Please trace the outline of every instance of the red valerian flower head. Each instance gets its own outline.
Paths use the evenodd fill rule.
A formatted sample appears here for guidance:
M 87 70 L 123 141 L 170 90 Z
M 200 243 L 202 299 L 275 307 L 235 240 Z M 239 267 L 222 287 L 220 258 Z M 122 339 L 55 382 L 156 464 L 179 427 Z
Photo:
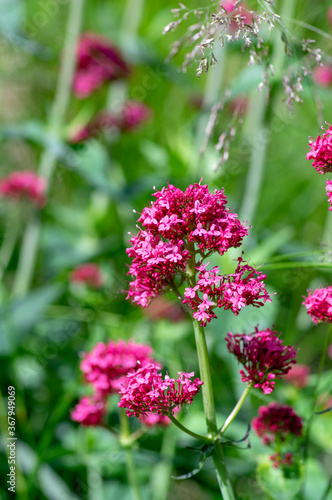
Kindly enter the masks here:
M 278 452 L 270 456 L 270 460 L 274 463 L 271 465 L 275 468 L 279 468 L 282 465 L 292 465 L 293 463 L 293 457 L 292 453 L 288 452 L 287 452 L 282 455 L 282 454 Z
M 71 273 L 70 280 L 74 283 L 78 283 L 85 284 L 91 287 L 97 289 L 103 286 L 104 280 L 100 268 L 97 264 L 91 263 L 88 263 L 77 266 Z
M 97 394 L 106 395 L 117 392 L 127 384 L 127 374 L 136 370 L 140 367 L 153 362 L 158 366 L 151 357 L 152 351 L 152 347 L 145 345 L 136 343 L 132 341 L 126 342 L 120 339 L 118 342 L 112 341 L 107 344 L 101 342 L 97 344 L 91 353 L 85 353 L 84 358 L 80 366 L 85 378 L 88 383 L 92 384 Z
M 332 180 L 327 180 L 326 183 L 326 192 L 328 199 L 328 201 L 330 204 L 329 210 L 332 211 Z
M 293 408 L 287 405 L 276 403 L 278 402 L 273 402 L 266 406 L 261 406 L 258 412 L 258 416 L 253 419 L 252 426 L 256 434 L 261 437 L 264 445 L 270 444 L 276 441 L 276 440 L 285 441 L 288 435 L 299 437 L 302 433 L 302 419 L 294 412 Z
M 128 416 L 134 416 L 138 417 L 147 415 L 149 412 L 167 416 L 174 414 L 176 408 L 193 403 L 193 397 L 198 393 L 203 382 L 196 378 L 192 380 L 194 373 L 178 372 L 178 379 L 172 379 L 167 375 L 163 378 L 159 371 L 158 365 L 152 363 L 139 368 L 136 372 L 127 374 L 128 381 L 126 386 L 120 389 L 121 399 L 117 406 L 127 408 L 126 412 Z
M 185 298 L 182 302 L 190 305 L 194 312 L 193 317 L 200 321 L 203 327 L 216 316 L 213 310 L 216 307 L 227 309 L 231 309 L 234 314 L 238 315 L 241 309 L 249 304 L 258 307 L 262 307 L 266 301 L 271 302 L 270 297 L 265 288 L 264 280 L 266 275 L 256 270 L 252 267 L 244 263 L 243 258 L 239 256 L 238 261 L 238 265 L 234 274 L 222 275 L 217 265 L 211 270 L 207 270 L 207 264 L 198 266 L 197 269 L 200 273 L 198 277 L 197 284 L 193 287 L 187 287 L 185 291 Z M 198 295 L 198 291 L 203 294 L 203 299 Z
M 322 136 L 318 136 L 316 140 L 310 139 L 309 144 L 311 151 L 307 153 L 306 158 L 309 160 L 314 160 L 312 165 L 320 174 L 324 174 L 332 172 L 332 126 L 330 126 L 329 129 L 324 129 L 322 126 L 322 129 L 327 131 Z
M 130 74 L 130 69 L 117 48 L 106 39 L 98 35 L 90 33 L 86 33 L 81 36 L 77 50 L 77 69 L 74 77 L 73 88 L 75 95 L 80 98 L 86 98 L 106 82 L 116 80 L 120 78 L 127 78 Z
M 152 195 L 157 199 L 149 207 L 145 207 L 138 221 L 144 227 L 130 240 L 131 246 L 127 252 L 132 261 L 128 274 L 136 278 L 130 284 L 128 295 L 132 300 L 143 307 L 147 307 L 152 298 L 171 288 L 176 278 L 183 279 L 188 263 L 194 258 L 193 253 L 199 253 L 203 260 L 208 253 L 216 252 L 222 255 L 230 248 L 239 246 L 244 236 L 248 234 L 247 226 L 241 224 L 236 214 L 230 211 L 226 206 L 227 199 L 223 192 L 216 190 L 213 194 L 209 193 L 207 185 L 193 184 L 183 191 L 170 184 Z
M 274 390 L 275 382 L 275 377 L 280 378 L 290 370 L 292 364 L 296 362 L 296 350 L 290 346 L 285 346 L 279 337 L 277 332 L 269 329 L 261 331 L 256 327 L 255 332 L 249 335 L 243 334 L 233 334 L 229 332 L 226 338 L 228 351 L 237 358 L 239 363 L 243 365 L 244 369 L 240 371 L 242 381 L 250 384 L 257 388 L 261 389 L 264 394 L 269 394 Z
M 307 312 L 311 317 L 314 323 L 318 323 L 325 322 L 332 323 L 332 286 L 328 286 L 326 287 L 317 289 L 313 291 L 309 290 L 308 295 L 302 304 L 306 306 Z
M 93 396 L 94 397 L 83 397 L 76 406 L 71 412 L 71 419 L 80 423 L 84 426 L 93 426 L 102 425 L 104 417 L 106 413 L 106 405 L 105 400 L 101 399 L 97 397 Z
M 284 376 L 284 380 L 289 383 L 295 387 L 300 389 L 305 387 L 309 384 L 310 368 L 309 366 L 300 364 L 295 364 Z
M 20 200 L 21 199 L 26 198 L 32 201 L 36 206 L 41 207 L 45 204 L 45 198 L 46 182 L 43 178 L 38 176 L 32 171 L 27 170 L 25 171 L 16 171 L 11 173 L 8 177 L 4 178 L 0 181 L 0 192 L 2 196 Z

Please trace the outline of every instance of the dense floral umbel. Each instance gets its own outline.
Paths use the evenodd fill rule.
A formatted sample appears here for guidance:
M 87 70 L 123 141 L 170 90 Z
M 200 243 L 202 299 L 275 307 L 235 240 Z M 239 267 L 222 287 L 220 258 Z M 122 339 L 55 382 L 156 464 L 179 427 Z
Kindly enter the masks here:
M 152 363 L 138 369 L 136 372 L 127 374 L 128 384 L 119 391 L 122 396 L 117 406 L 127 408 L 126 412 L 128 416 L 134 416 L 138 417 L 147 415 L 150 412 L 162 415 L 173 415 L 176 408 L 186 404 L 191 404 L 194 396 L 198 393 L 203 382 L 196 378 L 192 380 L 194 373 L 190 373 L 178 372 L 178 379 L 172 379 L 167 375 L 163 378 L 159 371 L 158 365 Z
M 45 203 L 45 195 L 46 183 L 44 179 L 38 176 L 32 171 L 27 170 L 25 171 L 16 171 L 12 173 L 7 177 L 2 179 L 0 182 L 0 192 L 2 196 L 17 199 L 21 199 L 25 198 L 29 199 L 37 206 L 42 207 Z
M 308 295 L 302 304 L 306 306 L 307 312 L 315 323 L 326 322 L 332 323 L 332 286 L 328 286 L 326 287 L 317 289 L 313 291 L 309 290 Z
M 326 192 L 328 199 L 328 201 L 330 204 L 329 210 L 332 211 L 332 180 L 327 180 L 326 183 Z
M 72 272 L 70 278 L 71 282 L 85 284 L 93 288 L 100 288 L 103 284 L 104 280 L 100 269 L 98 265 L 93 263 L 88 263 L 77 266 Z
M 314 160 L 312 166 L 321 174 L 325 174 L 332 171 L 332 126 L 330 126 L 329 129 L 322 129 L 327 131 L 321 136 L 318 136 L 316 140 L 310 140 L 309 143 L 311 150 L 306 156 L 307 160 Z
M 302 420 L 294 411 L 292 407 L 274 402 L 266 406 L 261 406 L 258 412 L 258 416 L 253 419 L 252 426 L 256 434 L 262 438 L 262 442 L 266 445 L 275 442 L 276 440 L 285 441 L 288 435 L 300 437 L 302 433 Z
M 130 69 L 117 48 L 106 39 L 98 35 L 90 33 L 86 33 L 82 35 L 77 48 L 77 68 L 74 78 L 73 87 L 75 95 L 80 98 L 85 98 L 87 97 L 106 82 L 122 78 L 128 77 L 130 73 Z
M 203 259 L 212 252 L 217 252 L 222 256 L 230 247 L 238 247 L 241 243 L 244 236 L 248 234 L 247 227 L 241 224 L 236 214 L 231 212 L 226 206 L 227 199 L 223 192 L 216 190 L 213 194 L 209 193 L 207 185 L 193 184 L 183 191 L 170 184 L 152 195 L 157 199 L 149 207 L 145 207 L 138 221 L 144 226 L 130 241 L 132 246 L 126 251 L 133 260 L 128 274 L 136 279 L 130 283 L 128 297 L 141 306 L 146 307 L 152 298 L 173 286 L 174 280 L 178 277 L 183 280 L 189 262 L 193 260 L 196 249 Z
M 101 424 L 106 413 L 106 405 L 104 400 L 99 398 L 91 397 L 83 397 L 76 406 L 71 412 L 71 419 L 80 423 L 84 426 L 95 426 Z
M 277 332 L 269 329 L 261 331 L 256 327 L 255 332 L 249 335 L 243 334 L 233 334 L 229 332 L 226 338 L 228 350 L 238 359 L 239 363 L 243 365 L 244 369 L 240 371 L 242 381 L 251 384 L 256 388 L 260 388 L 264 394 L 270 394 L 274 389 L 276 377 L 280 378 L 290 370 L 292 364 L 296 362 L 296 350 L 290 346 L 285 346 L 279 337 Z
M 132 341 L 127 342 L 120 340 L 117 342 L 112 341 L 107 344 L 101 342 L 97 344 L 91 353 L 86 353 L 80 367 L 85 377 L 86 381 L 92 384 L 97 394 L 107 395 L 118 392 L 127 382 L 126 376 L 129 372 L 134 371 L 139 367 L 154 362 L 151 356 L 152 352 L 152 348 L 146 345 L 136 343 Z
M 227 309 L 231 309 L 236 316 L 244 306 L 251 305 L 258 307 L 263 306 L 266 301 L 272 302 L 269 295 L 266 291 L 264 281 L 266 275 L 243 263 L 242 257 L 238 257 L 238 265 L 234 274 L 222 275 L 217 265 L 211 270 L 207 270 L 207 264 L 196 267 L 199 272 L 197 283 L 193 288 L 189 287 L 185 288 L 185 298 L 182 303 L 189 303 L 194 312 L 193 315 L 203 326 L 217 316 L 212 310 L 216 307 Z M 199 297 L 198 292 L 202 293 L 204 298 Z

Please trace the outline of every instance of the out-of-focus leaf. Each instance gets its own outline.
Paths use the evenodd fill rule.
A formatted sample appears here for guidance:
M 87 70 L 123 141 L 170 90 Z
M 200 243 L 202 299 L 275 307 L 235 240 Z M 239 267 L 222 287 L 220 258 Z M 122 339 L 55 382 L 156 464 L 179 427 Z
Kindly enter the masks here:
M 20 0 L 0 0 L 0 31 L 6 35 L 14 35 L 20 32 L 21 26 L 22 25 L 25 7 L 24 3 Z
M 269 496 L 275 500 L 290 500 L 294 498 L 301 486 L 303 479 L 303 471 L 300 465 L 289 466 L 289 470 L 287 472 L 281 468 L 274 468 L 271 461 L 260 463 L 257 470 L 257 478 L 260 486 Z
M 26 332 L 34 326 L 42 316 L 46 307 L 57 299 L 61 295 L 63 288 L 56 284 L 33 291 L 26 297 L 14 300 L 9 304 L 3 305 L 0 309 L 0 353 L 7 354 L 13 351 L 16 343 L 19 343 Z

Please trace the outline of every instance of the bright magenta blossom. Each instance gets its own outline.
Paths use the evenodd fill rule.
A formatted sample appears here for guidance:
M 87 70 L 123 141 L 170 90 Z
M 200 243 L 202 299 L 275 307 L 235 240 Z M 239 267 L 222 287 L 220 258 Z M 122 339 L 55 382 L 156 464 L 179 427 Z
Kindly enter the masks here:
M 136 343 L 132 341 L 127 342 L 120 340 L 117 342 L 112 341 L 107 344 L 101 342 L 97 344 L 91 353 L 86 353 L 80 367 L 87 382 L 93 386 L 97 394 L 107 395 L 112 393 L 116 393 L 127 384 L 127 374 L 136 370 L 141 366 L 148 364 L 155 363 L 151 357 L 152 352 L 152 348 L 146 345 Z
M 126 412 L 128 416 L 146 416 L 149 412 L 161 415 L 173 415 L 176 408 L 186 404 L 191 404 L 194 396 L 198 393 L 203 382 L 196 378 L 192 380 L 194 373 L 190 373 L 178 372 L 178 379 L 172 379 L 167 375 L 163 378 L 159 371 L 159 366 L 152 363 L 141 368 L 140 367 L 136 372 L 127 374 L 128 384 L 119 391 L 122 396 L 117 406 L 127 408 Z
M 100 269 L 98 265 L 93 263 L 88 263 L 77 266 L 72 272 L 70 278 L 71 282 L 85 284 L 93 288 L 100 288 L 104 282 L 102 274 Z
M 332 286 L 328 286 L 325 288 L 320 288 L 313 291 L 309 290 L 308 295 L 302 304 L 306 306 L 307 312 L 315 323 L 326 322 L 332 323 Z
M 175 279 L 182 283 L 188 276 L 188 264 L 192 263 L 197 253 L 203 259 L 212 252 L 216 252 L 222 255 L 230 248 L 239 246 L 244 236 L 248 234 L 247 226 L 241 224 L 236 214 L 230 211 L 226 206 L 227 199 L 223 192 L 216 190 L 213 194 L 209 193 L 207 185 L 193 184 L 183 191 L 171 185 L 153 194 L 156 199 L 149 207 L 144 208 L 142 213 L 138 220 L 144 228 L 130 240 L 132 247 L 126 250 L 132 261 L 128 274 L 136 278 L 130 284 L 128 295 L 132 300 L 143 307 L 147 307 L 152 299 L 161 293 L 174 287 Z M 207 307 L 212 306 L 206 302 Z
M 117 48 L 106 39 L 98 35 L 89 33 L 86 33 L 82 35 L 77 48 L 77 67 L 74 79 L 73 86 L 75 95 L 80 98 L 85 98 L 92 94 L 97 89 L 102 86 L 105 82 L 128 77 L 130 73 L 130 69 Z
M 322 128 L 327 131 L 321 136 L 318 136 L 316 140 L 310 140 L 309 143 L 311 150 L 305 157 L 309 160 L 314 160 L 312 166 L 321 174 L 325 174 L 332 171 L 332 126 L 327 129 Z
M 258 412 L 258 416 L 253 419 L 252 426 L 255 432 L 258 436 L 262 437 L 262 441 L 265 445 L 273 443 L 277 439 L 284 442 L 289 435 L 300 437 L 302 433 L 302 420 L 294 411 L 290 406 L 285 405 L 274 402 L 266 406 L 261 406 Z
M 261 331 L 256 327 L 255 332 L 249 335 L 243 334 L 233 334 L 229 332 L 226 338 L 228 350 L 238 359 L 239 363 L 243 365 L 244 369 L 240 371 L 242 381 L 252 384 L 256 388 L 260 388 L 264 394 L 270 394 L 274 389 L 276 377 L 280 378 L 290 370 L 292 364 L 296 362 L 296 350 L 290 346 L 285 346 L 279 337 L 277 332 L 269 329 Z
M 71 419 L 80 423 L 84 426 L 95 426 L 101 424 L 106 413 L 106 407 L 105 402 L 103 399 L 92 397 L 83 397 L 76 406 L 71 412 Z
M 185 290 L 185 298 L 182 303 L 189 303 L 194 312 L 193 317 L 200 321 L 203 326 L 217 315 L 212 311 L 216 307 L 227 309 L 231 309 L 236 316 L 244 306 L 251 305 L 258 307 L 263 306 L 266 301 L 272 302 L 269 295 L 266 291 L 264 281 L 266 275 L 243 263 L 242 257 L 238 257 L 238 265 L 234 274 L 222 275 L 217 265 L 211 270 L 206 269 L 208 264 L 197 267 L 200 272 L 196 286 L 192 288 L 188 287 Z M 203 295 L 203 299 L 198 295 L 198 291 Z
M 0 192 L 2 196 L 17 199 L 21 199 L 26 198 L 31 200 L 36 206 L 41 207 L 45 204 L 45 198 L 46 182 L 43 178 L 38 176 L 32 171 L 27 170 L 25 171 L 16 171 L 12 173 L 7 177 L 2 179 L 0 182 Z
M 330 204 L 329 210 L 332 211 L 332 180 L 327 180 L 326 183 L 326 192 L 328 197 L 328 201 Z

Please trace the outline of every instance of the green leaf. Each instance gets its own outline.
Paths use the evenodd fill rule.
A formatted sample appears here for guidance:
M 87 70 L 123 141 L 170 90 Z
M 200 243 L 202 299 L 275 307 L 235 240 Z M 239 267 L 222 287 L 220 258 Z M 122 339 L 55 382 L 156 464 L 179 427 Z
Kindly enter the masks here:
M 56 284 L 35 290 L 25 297 L 15 300 L 8 304 L 4 305 L 0 308 L 0 353 L 7 354 L 11 352 L 15 349 L 16 345 L 20 343 L 23 337 L 38 321 L 42 316 L 47 306 L 55 301 L 62 293 L 62 287 Z
M 301 486 L 303 479 L 303 470 L 301 465 L 297 463 L 291 466 L 287 466 L 283 469 L 282 467 L 274 468 L 270 461 L 260 463 L 257 470 L 257 479 L 262 490 L 275 500 L 290 500 L 294 498 Z

